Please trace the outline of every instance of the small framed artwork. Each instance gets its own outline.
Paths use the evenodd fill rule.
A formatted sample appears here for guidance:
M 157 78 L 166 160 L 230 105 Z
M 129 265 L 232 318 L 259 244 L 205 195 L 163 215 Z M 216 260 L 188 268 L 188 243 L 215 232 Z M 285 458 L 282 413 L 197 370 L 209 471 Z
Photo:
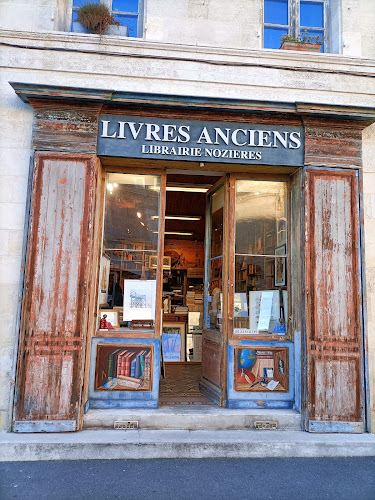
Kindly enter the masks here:
M 275 286 L 286 286 L 286 245 L 281 245 L 275 249 Z
M 170 270 L 171 268 L 171 257 L 167 256 L 163 256 L 163 270 Z M 157 267 L 157 261 L 158 259 L 156 255 L 152 255 L 150 256 L 149 257 L 149 268 L 152 269 L 156 269 Z
M 105 309 L 100 309 L 99 312 L 100 317 L 99 324 L 99 329 L 102 330 L 109 330 L 113 329 L 120 328 L 119 315 L 119 310 Z
M 185 323 L 175 323 L 177 322 L 169 323 L 163 322 L 162 344 L 163 350 L 163 358 L 164 362 L 174 362 L 185 361 Z

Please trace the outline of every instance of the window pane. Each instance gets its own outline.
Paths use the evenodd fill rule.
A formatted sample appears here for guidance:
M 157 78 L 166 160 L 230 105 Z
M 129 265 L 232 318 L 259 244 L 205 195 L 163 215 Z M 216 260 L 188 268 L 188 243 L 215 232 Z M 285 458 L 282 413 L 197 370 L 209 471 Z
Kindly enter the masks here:
M 211 195 L 211 258 L 217 257 L 223 255 L 223 219 L 224 197 L 224 188 L 222 185 L 218 190 Z
M 207 321 L 208 325 L 208 328 L 222 332 L 222 258 L 218 258 L 210 261 L 210 275 L 208 292 L 209 296 L 208 305 L 207 312 L 208 310 L 208 317 Z
M 115 21 L 119 21 L 122 26 L 128 26 L 129 33 L 128 34 L 129 37 L 137 37 L 138 35 L 137 30 L 138 16 L 114 14 Z
M 237 254 L 275 255 L 275 249 L 281 245 L 286 244 L 286 186 L 285 182 L 278 182 L 238 180 L 236 183 L 236 205 L 235 209 L 236 217 L 236 233 L 235 250 Z
M 283 35 L 288 33 L 288 29 L 278 28 L 264 27 L 264 48 L 276 49 L 280 49 L 281 43 L 280 39 Z
M 135 320 L 154 320 L 155 313 L 156 267 L 157 258 L 160 186 L 160 176 L 123 174 L 111 173 L 107 175 L 106 188 L 103 247 L 99 296 L 100 308 L 107 307 L 119 307 L 121 326 L 130 326 L 129 322 Z M 103 269 L 106 269 L 106 276 L 103 275 Z
M 124 12 L 131 12 L 138 13 L 138 0 L 113 0 L 112 5 L 112 11 L 119 10 L 117 11 Z
M 88 0 L 73 0 L 73 7 L 79 7 L 88 3 L 99 3 L 101 1 L 99 0 L 91 0 L 88 2 Z
M 286 288 L 286 257 L 249 257 L 237 255 L 235 261 L 235 283 L 234 306 L 234 329 L 251 330 L 244 333 L 259 333 L 259 331 L 270 333 L 285 333 L 285 319 L 288 311 L 287 304 L 288 297 Z
M 307 29 L 307 36 L 319 36 L 321 41 L 322 38 L 323 40 L 324 32 L 323 30 L 311 30 Z M 321 47 L 320 52 L 324 52 L 324 42 Z M 303 36 L 305 35 L 304 30 L 301 30 L 300 32 Z
M 324 27 L 324 6 L 322 2 L 312 2 L 300 1 L 300 26 L 313 27 Z
M 273 24 L 288 25 L 288 0 L 264 0 L 264 22 L 267 23 Z

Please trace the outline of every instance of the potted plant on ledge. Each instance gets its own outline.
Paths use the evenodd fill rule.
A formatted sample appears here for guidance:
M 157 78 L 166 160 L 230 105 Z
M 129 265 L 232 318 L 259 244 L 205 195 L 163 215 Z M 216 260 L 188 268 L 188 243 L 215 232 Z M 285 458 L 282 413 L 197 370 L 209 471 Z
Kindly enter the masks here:
M 120 22 L 116 21 L 107 6 L 101 3 L 88 3 L 81 6 L 77 11 L 77 20 L 73 22 L 73 31 L 83 33 L 92 33 L 101 35 L 105 34 L 110 35 L 128 36 L 128 27 L 120 25 Z
M 285 34 L 280 38 L 281 44 L 280 49 L 286 50 L 309 51 L 316 52 L 320 52 L 325 37 L 320 35 L 314 36 L 308 34 L 307 30 L 304 30 L 304 32 L 297 36 L 297 38 L 290 34 Z

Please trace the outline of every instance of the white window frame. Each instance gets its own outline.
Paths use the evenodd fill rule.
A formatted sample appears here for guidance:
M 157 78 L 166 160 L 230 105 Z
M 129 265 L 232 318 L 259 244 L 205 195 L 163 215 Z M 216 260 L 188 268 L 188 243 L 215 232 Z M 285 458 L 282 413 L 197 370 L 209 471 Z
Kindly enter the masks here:
M 138 13 L 123 11 L 112 11 L 112 0 L 99 0 L 99 2 L 107 6 L 113 15 L 124 15 L 137 16 L 137 37 L 132 37 L 137 39 L 142 38 L 144 37 L 143 25 L 144 27 L 143 19 L 144 21 L 144 0 L 138 0 Z M 69 26 L 71 26 L 72 20 L 72 16 L 73 12 L 78 10 L 80 7 L 73 7 L 73 0 L 71 0 L 71 6 L 70 10 L 71 16 Z
M 316 31 L 321 31 L 323 36 L 327 37 L 328 33 L 328 29 L 329 23 L 328 24 L 329 8 L 329 0 L 302 0 L 308 2 L 318 2 L 323 4 L 324 14 L 324 24 L 323 28 L 319 27 L 306 27 L 300 25 L 300 0 L 288 0 L 288 25 L 268 23 L 264 23 L 264 0 L 263 3 L 263 27 L 267 27 L 282 28 L 287 29 L 289 34 L 296 38 L 297 38 L 300 33 L 300 31 L 306 29 Z M 324 47 L 324 52 L 328 52 L 329 42 L 328 45 L 326 39 Z M 264 35 L 264 29 L 263 31 L 263 37 Z M 263 47 L 264 45 L 264 39 L 263 41 Z

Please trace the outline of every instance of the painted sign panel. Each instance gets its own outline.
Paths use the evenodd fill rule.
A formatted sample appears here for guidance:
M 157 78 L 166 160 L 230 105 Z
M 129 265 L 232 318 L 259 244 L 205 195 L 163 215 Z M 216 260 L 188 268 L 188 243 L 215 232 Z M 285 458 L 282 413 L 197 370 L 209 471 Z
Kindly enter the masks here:
M 235 391 L 262 392 L 288 392 L 289 386 L 288 347 L 276 347 L 265 346 L 267 347 L 241 348 L 235 348 L 235 358 L 234 363 L 235 373 Z
M 291 166 L 302 166 L 304 159 L 304 139 L 302 127 L 260 125 L 251 123 L 247 124 L 177 120 L 111 115 L 102 115 L 99 121 L 97 155 L 135 158 L 233 163 L 282 165 Z
M 148 346 L 142 346 L 106 344 L 98 344 L 97 351 L 95 386 L 95 390 L 100 391 L 104 391 L 108 390 L 115 391 L 150 391 L 152 386 L 152 348 Z

